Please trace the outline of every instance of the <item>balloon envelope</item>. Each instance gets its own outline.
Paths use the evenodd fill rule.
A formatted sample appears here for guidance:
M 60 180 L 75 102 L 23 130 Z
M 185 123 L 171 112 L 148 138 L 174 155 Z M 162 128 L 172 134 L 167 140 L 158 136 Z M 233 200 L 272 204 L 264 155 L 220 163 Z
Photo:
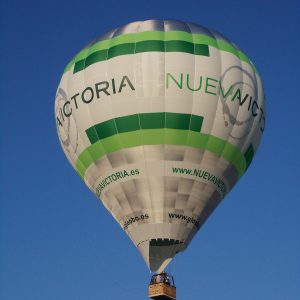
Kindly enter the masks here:
M 79 175 L 96 195 L 131 239 L 152 271 L 162 271 L 175 255 L 186 248 L 195 234 L 224 197 L 248 168 L 257 149 L 265 124 L 264 96 L 259 75 L 251 61 L 236 46 L 217 32 L 195 24 L 176 21 L 165 21 L 150 20 L 141 22 L 135 22 L 110 31 L 84 48 L 66 67 L 57 91 L 55 106 L 57 129 L 62 147 L 68 159 Z

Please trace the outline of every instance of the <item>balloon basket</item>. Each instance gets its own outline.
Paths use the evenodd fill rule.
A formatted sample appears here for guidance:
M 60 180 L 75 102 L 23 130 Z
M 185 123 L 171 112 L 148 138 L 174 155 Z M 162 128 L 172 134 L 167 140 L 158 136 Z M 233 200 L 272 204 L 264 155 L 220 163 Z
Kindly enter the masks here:
M 148 287 L 148 294 L 149 298 L 156 300 L 176 300 L 176 288 L 174 284 L 174 280 L 172 276 L 165 274 L 167 273 L 163 273 L 161 274 L 153 275 L 150 283 Z

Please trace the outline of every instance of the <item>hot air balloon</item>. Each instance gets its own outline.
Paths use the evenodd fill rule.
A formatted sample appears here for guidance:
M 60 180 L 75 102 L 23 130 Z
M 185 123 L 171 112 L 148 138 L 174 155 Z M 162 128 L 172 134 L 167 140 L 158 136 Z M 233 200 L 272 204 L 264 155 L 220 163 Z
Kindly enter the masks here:
M 265 110 L 264 97 L 260 76 L 250 59 L 234 44 L 217 32 L 192 23 L 177 21 L 148 20 L 131 23 L 108 32 L 88 45 L 74 57 L 65 69 L 56 94 L 55 113 L 58 135 L 64 152 L 73 167 L 86 184 L 96 195 L 136 246 L 151 271 L 161 273 L 176 254 L 185 250 L 199 229 L 248 168 L 257 150 L 265 125 Z

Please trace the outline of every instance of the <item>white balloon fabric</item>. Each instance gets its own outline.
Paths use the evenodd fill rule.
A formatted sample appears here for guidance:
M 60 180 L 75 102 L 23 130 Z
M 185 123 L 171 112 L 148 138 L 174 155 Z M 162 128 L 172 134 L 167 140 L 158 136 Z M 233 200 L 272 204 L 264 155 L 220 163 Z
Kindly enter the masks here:
M 55 106 L 57 129 L 62 148 L 70 162 L 79 175 L 96 195 L 131 239 L 140 252 L 151 271 L 161 272 L 175 255 L 186 248 L 196 233 L 224 197 L 248 168 L 257 149 L 265 126 L 265 111 L 264 96 L 260 78 L 252 62 L 236 46 L 217 32 L 195 24 L 176 21 L 148 20 L 129 24 L 107 33 L 87 46 L 67 65 L 57 91 Z

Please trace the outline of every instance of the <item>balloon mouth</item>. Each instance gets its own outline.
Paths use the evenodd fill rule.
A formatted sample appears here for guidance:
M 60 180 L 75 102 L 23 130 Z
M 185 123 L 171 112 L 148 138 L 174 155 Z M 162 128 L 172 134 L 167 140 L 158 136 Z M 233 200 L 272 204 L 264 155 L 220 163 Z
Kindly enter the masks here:
M 176 254 L 185 250 L 195 234 L 196 234 L 198 228 L 194 226 L 188 227 L 184 224 L 164 223 L 158 224 L 142 224 L 138 226 L 130 228 L 127 232 L 128 235 L 138 249 L 150 271 L 158 273 L 162 272 L 171 261 Z
M 145 241 L 139 244 L 138 248 L 151 272 L 160 273 L 164 270 L 171 261 L 176 254 L 186 249 L 186 245 L 182 241 L 171 239 L 164 238 L 166 239 L 153 239 Z
M 152 272 L 154 272 L 159 273 L 163 271 L 177 253 L 182 251 L 186 248 L 183 242 L 178 240 L 170 239 L 151 239 L 149 245 L 149 267 Z

